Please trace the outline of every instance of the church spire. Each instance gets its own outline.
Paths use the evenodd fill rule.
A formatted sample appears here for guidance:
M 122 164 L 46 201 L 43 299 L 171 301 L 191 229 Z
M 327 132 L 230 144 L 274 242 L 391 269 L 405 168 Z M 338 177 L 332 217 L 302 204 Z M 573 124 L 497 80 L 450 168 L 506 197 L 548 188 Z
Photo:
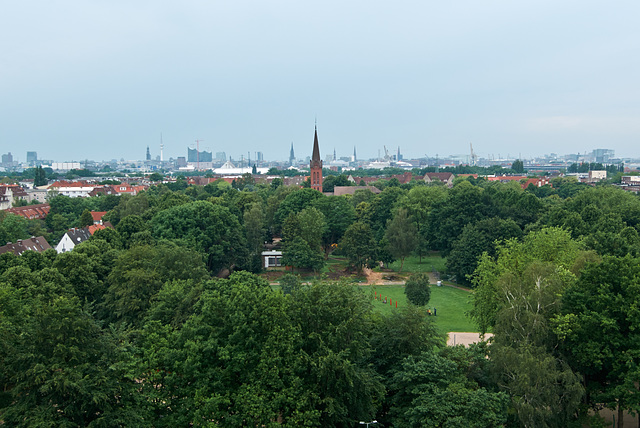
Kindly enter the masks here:
M 314 143 L 311 161 L 310 162 L 310 174 L 311 188 L 322 192 L 322 183 L 323 179 L 322 174 L 322 169 L 323 163 L 320 157 L 319 146 L 318 141 L 317 130 L 317 126 L 316 124 L 314 134 Z
M 295 161 L 295 155 L 294 153 L 293 140 L 291 144 L 290 154 L 289 161 L 291 167 Z
M 317 130 L 317 126 L 315 126 L 314 139 L 314 143 L 312 155 L 312 164 L 315 160 L 315 162 L 319 162 L 320 160 L 319 146 L 318 141 Z

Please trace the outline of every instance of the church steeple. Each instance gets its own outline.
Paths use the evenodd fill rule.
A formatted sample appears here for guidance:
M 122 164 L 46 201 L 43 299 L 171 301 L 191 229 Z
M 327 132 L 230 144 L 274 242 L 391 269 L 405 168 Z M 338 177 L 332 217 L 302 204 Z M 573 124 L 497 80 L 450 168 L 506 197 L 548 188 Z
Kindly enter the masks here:
M 311 161 L 310 162 L 310 172 L 311 188 L 322 192 L 322 166 L 323 164 L 320 156 L 318 140 L 317 131 L 317 126 L 315 126 L 314 137 L 314 143 Z
M 291 167 L 295 161 L 295 157 L 293 143 L 292 141 L 291 145 L 289 161 Z

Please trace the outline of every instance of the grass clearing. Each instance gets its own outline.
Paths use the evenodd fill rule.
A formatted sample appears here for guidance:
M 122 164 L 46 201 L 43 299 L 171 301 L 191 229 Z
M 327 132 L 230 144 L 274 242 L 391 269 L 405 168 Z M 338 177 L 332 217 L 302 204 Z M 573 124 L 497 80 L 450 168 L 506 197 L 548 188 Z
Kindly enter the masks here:
M 431 253 L 422 257 L 422 263 L 418 256 L 411 256 L 406 258 L 401 273 L 412 273 L 431 272 L 435 270 L 441 272 L 445 271 L 446 258 L 442 258 L 439 253 Z M 401 262 L 398 260 L 389 265 L 389 268 L 397 272 L 400 268 Z
M 431 298 L 428 307 L 436 310 L 437 315 L 433 318 L 441 332 L 448 332 L 452 331 L 463 332 L 478 332 L 477 326 L 472 321 L 466 314 L 472 307 L 472 295 L 470 292 L 447 286 L 436 287 L 434 284 L 431 288 Z M 360 287 L 368 288 L 373 299 L 376 295 L 382 295 L 382 301 L 386 296 L 388 300 L 386 304 L 379 300 L 373 302 L 374 309 L 386 314 L 399 309 L 408 304 L 404 291 L 404 285 L 370 285 Z M 389 299 L 394 303 L 389 304 Z M 397 301 L 398 309 L 396 309 L 396 302 Z

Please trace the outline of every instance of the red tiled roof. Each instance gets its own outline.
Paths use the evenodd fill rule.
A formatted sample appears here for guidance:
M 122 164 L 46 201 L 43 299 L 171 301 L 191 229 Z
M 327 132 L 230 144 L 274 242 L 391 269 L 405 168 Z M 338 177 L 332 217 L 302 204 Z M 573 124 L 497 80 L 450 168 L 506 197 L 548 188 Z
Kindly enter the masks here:
M 92 235 L 98 230 L 102 230 L 106 228 L 106 226 L 98 224 L 94 224 L 87 227 L 86 228 L 91 235 Z
M 102 218 L 106 213 L 106 210 L 105 212 L 101 212 L 91 211 L 91 213 L 94 223 L 96 222 L 100 222 Z
M 22 207 L 16 207 L 5 210 L 7 212 L 19 215 L 27 219 L 45 219 L 49 211 L 51 206 L 47 203 L 44 204 L 30 205 Z
M 64 180 L 60 180 L 53 183 L 48 187 L 50 188 L 71 187 L 92 187 L 92 185 L 85 181 L 78 181 L 72 182 Z
M 549 186 L 553 187 L 551 182 L 550 182 L 548 178 L 531 178 L 522 184 L 522 188 L 525 189 L 531 184 L 532 184 L 536 187 L 541 187 L 545 185 L 549 185 Z

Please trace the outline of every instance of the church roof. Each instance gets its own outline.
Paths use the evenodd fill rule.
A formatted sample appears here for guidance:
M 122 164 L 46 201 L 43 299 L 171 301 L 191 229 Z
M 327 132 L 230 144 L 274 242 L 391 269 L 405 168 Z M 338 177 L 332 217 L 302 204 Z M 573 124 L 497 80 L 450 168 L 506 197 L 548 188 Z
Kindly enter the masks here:
M 317 127 L 315 127 L 314 138 L 314 143 L 312 157 L 312 161 L 320 161 L 320 157 L 318 140 L 317 131 Z

